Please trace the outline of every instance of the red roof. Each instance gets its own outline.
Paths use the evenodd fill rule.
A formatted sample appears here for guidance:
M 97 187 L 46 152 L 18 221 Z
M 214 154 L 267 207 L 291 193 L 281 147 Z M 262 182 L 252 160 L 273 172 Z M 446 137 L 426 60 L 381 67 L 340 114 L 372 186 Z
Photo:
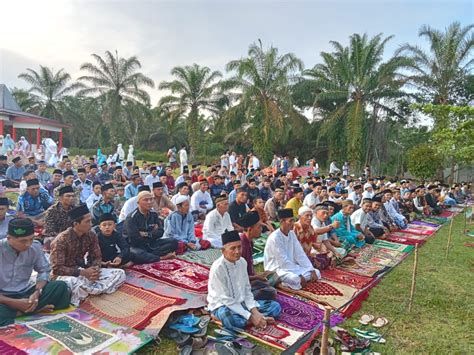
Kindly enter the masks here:
M 23 112 L 4 109 L 0 108 L 0 114 L 4 114 L 9 116 L 10 122 L 27 123 L 42 125 L 47 125 L 60 128 L 67 128 L 71 127 L 70 125 L 61 123 L 57 121 L 40 116 L 34 114 Z

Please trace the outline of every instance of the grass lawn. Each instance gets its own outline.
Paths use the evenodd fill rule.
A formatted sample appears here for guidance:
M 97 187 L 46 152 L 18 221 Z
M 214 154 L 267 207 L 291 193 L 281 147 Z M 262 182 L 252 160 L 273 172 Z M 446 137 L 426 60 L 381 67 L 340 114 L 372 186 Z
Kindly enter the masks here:
M 369 299 L 364 302 L 362 309 L 342 325 L 347 329 L 359 326 L 358 320 L 362 314 L 369 313 L 375 316 L 386 316 L 393 324 L 385 327 L 387 344 L 372 346 L 372 350 L 385 354 L 474 354 L 474 334 L 473 330 L 474 318 L 474 285 L 472 277 L 474 270 L 474 250 L 463 245 L 467 242 L 474 242 L 474 237 L 463 236 L 464 218 L 461 214 L 455 219 L 453 227 L 453 246 L 450 252 L 449 259 L 445 261 L 445 250 L 448 234 L 449 222 L 439 232 L 419 249 L 418 273 L 416 290 L 412 312 L 408 313 L 406 307 L 410 289 L 414 256 L 413 253 L 391 272 L 371 291 Z M 164 338 L 160 346 L 150 345 L 141 349 L 139 354 L 177 354 L 175 343 Z M 269 353 L 274 352 L 270 348 L 266 348 Z M 474 231 L 474 225 L 470 228 Z

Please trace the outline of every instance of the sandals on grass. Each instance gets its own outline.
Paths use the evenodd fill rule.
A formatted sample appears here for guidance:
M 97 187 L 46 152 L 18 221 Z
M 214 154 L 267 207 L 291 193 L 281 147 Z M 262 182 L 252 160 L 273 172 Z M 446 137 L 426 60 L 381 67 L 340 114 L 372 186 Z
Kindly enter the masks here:
M 380 328 L 388 324 L 389 322 L 387 318 L 383 317 L 379 317 L 375 318 L 373 315 L 369 314 L 363 314 L 359 320 L 359 323 L 363 325 L 370 325 L 368 324 L 372 322 L 372 326 L 376 328 Z

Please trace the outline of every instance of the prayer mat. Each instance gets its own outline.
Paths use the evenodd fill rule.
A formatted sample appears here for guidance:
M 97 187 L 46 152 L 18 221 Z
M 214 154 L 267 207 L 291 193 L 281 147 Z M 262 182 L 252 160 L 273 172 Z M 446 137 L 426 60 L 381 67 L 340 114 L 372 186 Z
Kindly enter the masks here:
M 433 216 L 429 216 L 421 219 L 422 221 L 426 221 L 427 222 L 436 224 L 441 225 L 447 222 L 449 220 L 446 218 Z
M 435 233 L 439 228 L 430 226 L 415 224 L 409 223 L 407 229 L 419 230 L 420 231 L 425 231 L 430 234 L 430 235 Z
M 10 345 L 7 343 L 1 340 L 0 341 L 0 354 L 5 355 L 26 355 L 27 353 L 15 347 Z
M 211 249 L 195 251 L 190 251 L 182 255 L 179 255 L 178 258 L 184 260 L 195 263 L 210 267 L 214 261 L 218 259 L 222 255 L 222 251 L 219 249 L 209 248 Z
M 352 299 L 357 293 L 359 289 L 331 281 L 317 281 L 308 283 L 305 288 L 299 290 L 295 290 L 281 286 L 278 287 L 289 294 L 296 294 L 314 301 L 319 304 L 327 305 L 336 309 L 342 307 Z
M 164 260 L 156 263 L 139 265 L 133 265 L 131 269 L 152 278 L 179 288 L 194 291 L 194 292 L 207 293 L 207 287 L 209 276 L 209 270 L 207 267 L 180 259 L 175 259 L 171 260 Z
M 183 289 L 177 288 L 171 285 L 166 284 L 137 272 L 132 270 L 126 270 L 126 283 L 146 290 L 155 293 L 168 297 L 175 298 L 184 299 L 185 303 L 171 306 L 164 309 L 152 318 L 150 322 L 143 331 L 155 337 L 157 336 L 167 321 L 169 317 L 173 312 L 199 308 L 206 306 L 207 302 L 207 294 L 199 293 Z
M 110 354 L 128 354 L 133 353 L 146 344 L 153 340 L 153 337 L 143 332 L 130 328 L 116 325 L 110 322 L 92 315 L 79 309 L 72 307 L 61 311 L 54 311 L 53 314 L 66 315 L 93 329 L 114 335 L 119 340 L 100 352 L 101 355 Z M 10 345 L 23 350 L 29 353 L 41 355 L 68 355 L 73 353 L 51 338 L 29 328 L 26 324 L 29 321 L 51 318 L 51 314 L 35 314 L 18 318 L 17 321 L 23 323 L 0 328 L 0 338 Z
M 312 302 L 308 302 L 294 297 L 290 294 L 288 294 L 281 292 L 277 292 L 276 301 L 280 304 L 282 311 L 277 321 L 282 324 L 290 326 L 296 329 L 299 329 L 307 331 L 311 331 L 317 328 L 322 328 L 322 322 L 325 312 Z M 339 324 L 343 321 L 343 317 L 336 315 L 331 315 L 330 319 L 331 327 Z
M 445 210 L 441 212 L 438 216 L 444 218 L 448 218 L 448 219 L 453 217 L 455 214 L 454 212 Z
M 176 304 L 182 304 L 186 301 L 183 299 L 168 297 L 152 292 L 140 288 L 129 284 L 123 284 L 117 291 L 111 294 L 106 294 L 95 296 L 89 296 L 80 306 L 80 308 L 99 317 L 106 319 L 116 324 L 141 330 L 150 323 L 151 318 L 152 318 L 164 309 Z
M 376 240 L 373 245 L 374 246 L 378 248 L 382 248 L 403 253 L 409 253 L 413 250 L 413 246 L 407 246 L 402 244 L 390 242 L 383 240 Z
M 59 314 L 39 320 L 28 322 L 26 325 L 35 331 L 52 339 L 74 353 L 87 353 L 91 354 L 103 350 L 119 340 L 118 336 L 92 328 L 64 314 Z
M 354 274 L 350 272 L 337 268 L 332 269 L 320 270 L 321 275 L 323 280 L 327 280 L 335 282 L 357 288 L 357 289 L 361 289 L 365 287 L 373 281 L 373 278 Z
M 434 232 L 435 231 L 418 228 L 417 228 L 413 226 L 411 227 L 409 227 L 403 230 L 403 232 L 418 235 L 424 235 L 429 236 L 433 234 Z M 422 226 L 417 226 L 420 227 Z
M 384 267 L 379 266 L 381 265 L 365 263 L 357 261 L 353 264 L 345 263 L 338 265 L 338 268 L 357 275 L 369 277 L 374 277 L 375 275 L 380 273 L 384 271 Z
M 415 239 L 407 237 L 411 235 L 407 233 L 406 236 L 404 236 L 394 235 L 392 232 L 387 238 L 388 241 L 401 244 L 408 245 L 413 245 L 413 246 L 418 244 L 419 246 L 423 245 L 426 241 L 426 239 Z M 412 234 L 412 236 L 418 237 L 422 237 L 424 236 L 419 236 Z
M 253 263 L 254 266 L 264 262 L 264 253 L 262 252 L 258 252 L 260 253 L 255 253 L 252 255 Z
M 422 221 L 417 220 L 413 221 L 409 224 L 420 225 L 432 227 L 436 228 L 434 229 L 438 229 L 441 227 L 437 224 L 431 223 L 423 221 Z

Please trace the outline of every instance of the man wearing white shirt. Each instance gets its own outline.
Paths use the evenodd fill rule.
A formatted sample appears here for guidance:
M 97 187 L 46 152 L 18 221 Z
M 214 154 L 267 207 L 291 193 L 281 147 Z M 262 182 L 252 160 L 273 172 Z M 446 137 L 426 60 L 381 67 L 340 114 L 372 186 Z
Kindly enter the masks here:
M 373 189 L 373 187 L 371 183 L 368 182 L 364 184 L 364 191 L 362 195 L 363 200 L 364 199 L 368 198 L 370 199 L 374 197 L 375 193 Z
M 320 192 L 321 194 L 322 187 L 320 182 L 316 182 L 313 186 L 313 191 L 310 193 L 304 198 L 303 205 L 308 207 L 314 210 L 317 204 L 321 203 L 319 196 Z
M 353 187 L 353 191 L 348 195 L 348 199 L 352 200 L 356 206 L 360 206 L 361 200 L 362 202 L 362 185 L 358 184 Z
M 218 319 L 222 322 L 224 328 L 232 330 L 236 328 L 243 329 L 250 324 L 258 328 L 265 329 L 267 325 L 275 323 L 275 319 L 281 314 L 281 307 L 278 302 L 269 300 L 263 301 L 255 301 L 251 288 L 247 271 L 247 262 L 241 256 L 241 240 L 238 232 L 233 231 L 222 234 L 223 255 L 213 263 L 210 269 L 207 300 L 209 311 Z
M 319 270 L 314 268 L 293 231 L 294 221 L 292 209 L 288 208 L 278 211 L 278 215 L 280 222 L 280 228 L 271 233 L 267 241 L 264 251 L 264 267 L 265 271 L 274 271 L 279 276 L 283 286 L 298 290 L 306 286 L 308 281 L 314 282 L 320 278 Z
M 236 153 L 233 151 L 229 157 L 229 164 L 230 172 L 238 173 L 237 172 L 237 167 L 236 163 L 237 161 L 236 157 Z
M 222 244 L 221 235 L 225 232 L 234 230 L 230 216 L 228 212 L 229 203 L 226 196 L 220 196 L 216 198 L 216 208 L 207 214 L 204 222 L 203 229 L 203 239 L 209 241 L 214 248 L 222 248 Z
M 185 166 L 187 169 L 188 165 L 188 158 L 186 148 L 187 147 L 183 144 L 179 152 L 180 168 L 181 173 L 183 173 Z
M 189 186 L 185 182 L 181 182 L 176 185 L 176 188 L 178 192 L 171 198 L 171 202 L 175 205 L 176 205 L 176 201 L 178 197 L 182 195 L 187 196 L 189 196 Z
M 144 184 L 150 187 L 151 190 L 153 187 L 153 183 L 158 182 L 160 181 L 160 177 L 158 176 L 158 172 L 157 167 L 154 166 L 150 168 L 150 175 L 146 176 L 146 177 L 144 180 Z
M 138 196 L 134 196 L 127 200 L 124 204 L 120 212 L 118 221 L 119 223 L 125 221 L 128 216 L 132 214 L 132 212 L 136 210 L 138 206 Z M 143 185 L 138 187 L 138 192 L 147 191 L 147 192 L 151 192 L 151 188 L 147 185 Z
M 365 242 L 369 244 L 373 244 L 375 240 L 375 236 L 373 234 L 370 230 L 368 224 L 368 213 L 371 211 L 372 201 L 371 199 L 364 199 L 361 204 L 361 208 L 360 208 L 353 212 L 350 216 L 351 224 L 356 227 L 354 228 L 362 233 L 365 237 Z
M 204 216 L 207 212 L 213 208 L 213 204 L 212 199 L 208 191 L 208 183 L 205 179 L 200 182 L 200 187 L 191 197 L 191 212 L 197 213 Z

